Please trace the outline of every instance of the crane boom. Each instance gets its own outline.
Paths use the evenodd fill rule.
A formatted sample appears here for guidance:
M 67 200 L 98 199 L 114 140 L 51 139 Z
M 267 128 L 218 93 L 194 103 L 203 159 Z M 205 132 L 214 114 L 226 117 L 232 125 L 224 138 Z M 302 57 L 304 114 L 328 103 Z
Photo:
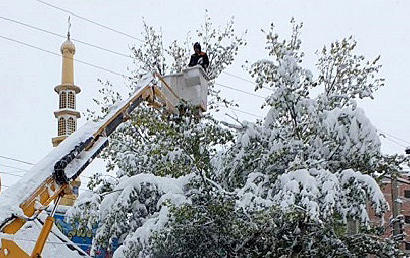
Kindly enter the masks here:
M 19 182 L 0 195 L 0 237 L 4 234 L 15 234 L 28 221 L 33 220 L 53 201 L 57 201 L 66 194 L 71 193 L 71 184 L 81 173 L 101 152 L 108 144 L 108 138 L 118 126 L 129 118 L 132 111 L 143 101 L 147 101 L 155 107 L 165 106 L 171 112 L 176 112 L 175 107 L 181 98 L 186 100 L 204 112 L 206 108 L 206 99 L 209 80 L 202 67 L 185 68 L 182 73 L 170 75 L 163 78 L 157 74 L 153 75 L 148 74 L 141 79 L 136 86 L 136 90 L 127 100 L 116 103 L 102 120 L 97 122 L 89 121 L 62 142 L 42 160 L 31 169 L 27 173 Z M 31 256 L 27 255 L 18 245 L 11 240 L 5 238 L 1 239 L 0 252 L 0 258 L 26 257 L 39 258 L 54 221 L 53 215 L 47 217 Z M 168 85 L 172 83 L 173 89 Z M 161 86 L 156 85 L 158 81 Z
M 147 101 L 155 106 L 166 105 L 172 109 L 172 106 L 156 84 L 155 78 L 151 75 L 147 75 L 137 84 L 137 90 L 125 101 L 119 103 L 112 107 L 110 112 L 100 122 L 95 122 L 89 121 L 70 136 L 30 170 L 18 185 L 0 195 L 0 233 L 15 234 L 27 221 L 31 220 L 43 210 L 54 200 L 60 196 L 70 192 L 70 183 L 78 177 L 81 173 L 98 155 L 108 144 L 108 136 L 114 132 L 117 126 L 128 119 L 131 112 L 143 101 Z M 29 257 L 31 256 L 22 256 L 22 250 L 14 243 L 10 240 L 2 239 L 2 245 L 0 249 L 0 258 L 7 257 Z M 40 254 L 33 252 L 32 257 L 38 257 Z

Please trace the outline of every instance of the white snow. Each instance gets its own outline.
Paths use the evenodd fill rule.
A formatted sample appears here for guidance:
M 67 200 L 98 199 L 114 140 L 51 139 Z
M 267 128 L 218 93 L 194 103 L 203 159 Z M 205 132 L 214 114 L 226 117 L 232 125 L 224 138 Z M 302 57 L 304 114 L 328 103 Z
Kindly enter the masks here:
M 90 257 L 78 247 L 71 240 L 61 233 L 55 225 L 53 225 L 52 232 L 50 232 L 43 250 L 42 255 L 43 258 L 54 258 L 56 257 L 69 258 Z M 19 245 L 19 247 L 23 250 L 28 254 L 31 255 L 33 249 L 38 236 L 42 228 L 42 224 L 37 221 L 28 221 L 16 234 L 12 235 L 0 233 L 0 238 L 12 240 Z M 39 216 L 40 220 L 44 221 L 46 216 L 44 215 Z M 75 248 L 75 250 L 71 250 L 68 246 L 69 244 L 71 248 Z
M 70 152 L 78 143 L 85 141 L 95 133 L 97 132 L 98 128 L 111 118 L 116 113 L 127 103 L 127 101 L 123 101 L 114 106 L 109 114 L 105 118 L 98 122 L 89 121 L 62 142 L 55 148 L 44 158 L 30 169 L 21 179 L 3 192 L 0 196 L 0 224 L 13 215 L 22 216 L 24 217 L 23 211 L 19 208 L 19 205 L 30 197 L 33 193 L 48 177 L 52 176 L 55 163 Z M 139 81 L 136 87 L 137 90 L 133 93 L 129 99 L 131 99 L 142 91 L 146 85 L 150 84 L 153 79 L 152 75 L 148 75 Z M 86 161 L 92 153 L 87 153 L 90 155 L 85 155 L 71 165 L 73 169 L 79 168 L 80 164 Z M 68 176 L 70 174 L 69 167 L 66 168 L 67 174 Z M 103 138 L 100 142 L 98 143 L 103 143 Z

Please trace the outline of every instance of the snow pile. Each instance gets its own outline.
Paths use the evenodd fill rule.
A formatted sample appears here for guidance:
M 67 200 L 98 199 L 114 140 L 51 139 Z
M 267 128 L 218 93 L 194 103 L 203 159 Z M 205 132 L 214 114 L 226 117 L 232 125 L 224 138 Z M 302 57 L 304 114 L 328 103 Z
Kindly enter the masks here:
M 51 258 L 60 257 L 69 258 L 90 257 L 78 247 L 67 237 L 61 233 L 55 224 L 52 228 L 45 245 L 42 253 L 42 257 L 47 258 Z M 35 245 L 37 239 L 42 229 L 42 223 L 36 220 L 27 222 L 16 234 L 12 235 L 4 234 L 0 233 L 0 238 L 13 240 L 23 250 L 28 254 L 31 255 Z M 44 221 L 46 217 L 45 215 L 39 215 L 39 220 Z

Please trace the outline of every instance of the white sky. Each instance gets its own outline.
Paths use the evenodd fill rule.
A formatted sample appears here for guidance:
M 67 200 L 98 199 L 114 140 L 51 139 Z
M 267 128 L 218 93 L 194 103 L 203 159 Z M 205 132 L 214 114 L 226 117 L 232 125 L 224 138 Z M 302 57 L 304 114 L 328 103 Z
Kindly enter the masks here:
M 314 71 L 315 51 L 334 40 L 353 35 L 358 42 L 358 52 L 371 59 L 380 54 L 383 67 L 381 75 L 386 78 L 386 86 L 375 95 L 375 100 L 359 103 L 376 127 L 392 136 L 388 139 L 382 139 L 382 150 L 387 153 L 402 153 L 410 140 L 410 119 L 407 114 L 410 101 L 410 89 L 407 84 L 407 79 L 410 56 L 408 48 L 410 44 L 410 1 L 404 0 L 308 0 L 196 1 L 167 1 L 151 0 L 147 1 L 113 0 L 68 0 L 64 1 L 44 0 L 49 3 L 69 10 L 78 15 L 142 39 L 142 16 L 148 24 L 162 29 L 166 44 L 175 39 L 183 41 L 188 31 L 194 32 L 204 21 L 205 8 L 209 10 L 210 16 L 216 26 L 223 26 L 234 14 L 237 32 L 248 30 L 246 38 L 248 45 L 242 49 L 237 59 L 226 72 L 250 79 L 241 67 L 245 60 L 254 61 L 267 57 L 264 50 L 265 39 L 260 29 L 269 27 L 270 22 L 274 23 L 280 36 L 285 37 L 291 33 L 290 18 L 294 17 L 305 24 L 302 33 L 302 47 L 306 54 L 305 65 Z M 61 58 L 53 55 L 0 38 L 0 155 L 36 163 L 52 149 L 51 138 L 56 136 L 56 122 L 53 113 L 58 107 L 57 94 L 52 89 L 61 82 Z M 12 19 L 60 34 L 66 35 L 68 14 L 52 8 L 34 0 L 0 0 L 0 16 Z M 126 54 L 130 54 L 129 47 L 139 42 L 99 27 L 72 16 L 71 34 L 73 38 Z M 122 78 L 86 65 L 75 63 L 75 83 L 83 89 L 77 97 L 77 109 L 83 113 L 87 108 L 96 109 L 91 99 L 97 97 L 100 86 L 96 78 L 110 81 L 123 93 L 126 89 Z M 0 36 L 22 41 L 58 54 L 63 39 L 9 22 L 0 18 Z M 132 67 L 132 60 L 81 44 L 73 40 L 77 50 L 75 58 L 125 74 L 127 67 Z M 224 96 L 238 101 L 241 110 L 261 115 L 260 99 L 234 91 L 221 89 Z M 253 86 L 248 83 L 222 74 L 216 82 L 253 93 Z M 27 169 L 31 166 L 0 158 L 0 172 L 22 173 L 2 165 Z M 0 174 L 3 185 L 11 185 L 18 177 Z M 236 112 L 238 118 L 253 121 L 255 117 Z M 96 165 L 88 174 L 102 167 Z M 81 118 L 79 126 L 85 121 Z M 256 94 L 265 95 L 265 91 Z

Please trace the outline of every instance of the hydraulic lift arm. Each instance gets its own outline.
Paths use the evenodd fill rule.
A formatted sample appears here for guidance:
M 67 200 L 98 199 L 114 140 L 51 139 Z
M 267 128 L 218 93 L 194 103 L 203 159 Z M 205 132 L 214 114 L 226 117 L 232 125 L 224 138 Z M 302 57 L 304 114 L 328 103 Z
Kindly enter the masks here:
M 166 97 L 163 92 L 157 85 L 153 76 L 149 75 L 144 77 L 139 84 L 140 88 L 135 91 L 129 99 L 118 104 L 110 111 L 102 121 L 84 125 L 85 129 L 79 131 L 86 134 L 85 140 L 76 143 L 66 155 L 55 160 L 52 172 L 47 178 L 38 185 L 32 193 L 28 194 L 27 198 L 21 202 L 19 206 L 23 212 L 24 216 L 12 214 L 6 218 L 0 218 L 0 233 L 15 234 L 24 225 L 26 221 L 32 220 L 48 206 L 52 201 L 56 201 L 56 207 L 60 198 L 71 191 L 70 183 L 78 177 L 81 173 L 92 161 L 108 144 L 108 137 L 114 132 L 118 125 L 122 123 L 128 119 L 131 112 L 143 101 L 147 101 L 155 107 L 166 106 L 170 111 L 174 111 L 174 107 Z M 15 243 L 11 240 L 5 239 L 1 239 L 0 254 L 0 258 L 19 257 L 41 257 L 41 253 L 44 247 L 46 240 L 54 222 L 54 210 L 46 220 L 31 256 L 27 254 Z M 155 76 L 171 91 L 172 91 L 163 79 L 159 75 Z M 76 137 L 71 135 L 64 141 L 69 141 L 70 137 Z M 62 143 L 56 149 L 63 145 Z

